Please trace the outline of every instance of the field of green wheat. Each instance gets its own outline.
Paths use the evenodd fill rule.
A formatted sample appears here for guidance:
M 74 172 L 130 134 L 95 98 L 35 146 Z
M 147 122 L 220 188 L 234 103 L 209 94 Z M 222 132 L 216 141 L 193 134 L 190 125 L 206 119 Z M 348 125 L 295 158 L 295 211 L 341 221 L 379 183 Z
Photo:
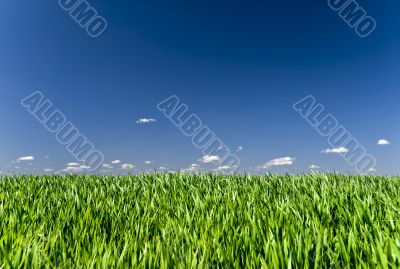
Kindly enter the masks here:
M 375 268 L 400 268 L 400 177 L 349 176 L 330 174 L 324 175 L 284 176 L 276 175 L 254 176 L 230 176 L 206 174 L 195 175 L 174 173 L 111 177 L 93 176 L 13 176 L 0 178 L 0 268 Z

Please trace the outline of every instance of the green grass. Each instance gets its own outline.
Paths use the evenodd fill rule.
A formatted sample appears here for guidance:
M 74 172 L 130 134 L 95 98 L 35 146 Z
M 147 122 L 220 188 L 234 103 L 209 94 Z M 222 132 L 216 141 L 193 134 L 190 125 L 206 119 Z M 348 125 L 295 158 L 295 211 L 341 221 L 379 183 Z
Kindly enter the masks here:
M 112 177 L 88 176 L 27 176 L 3 177 L 0 182 L 0 268 L 115 268 L 272 268 L 400 268 L 400 178 L 329 175 L 289 176 L 232 176 L 169 174 Z

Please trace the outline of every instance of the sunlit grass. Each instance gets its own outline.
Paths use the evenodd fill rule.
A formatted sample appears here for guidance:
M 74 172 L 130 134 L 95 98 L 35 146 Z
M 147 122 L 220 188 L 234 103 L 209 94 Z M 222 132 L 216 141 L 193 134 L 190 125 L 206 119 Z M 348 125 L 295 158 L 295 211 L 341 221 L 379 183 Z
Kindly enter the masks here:
M 155 174 L 149 175 L 112 177 L 90 176 L 24 176 L 0 178 L 0 268 L 62 267 L 147 268 L 285 268 L 395 268 L 400 266 L 400 179 L 396 177 L 370 177 L 335 175 L 280 176 L 276 175 L 260 176 L 240 176 L 173 174 Z

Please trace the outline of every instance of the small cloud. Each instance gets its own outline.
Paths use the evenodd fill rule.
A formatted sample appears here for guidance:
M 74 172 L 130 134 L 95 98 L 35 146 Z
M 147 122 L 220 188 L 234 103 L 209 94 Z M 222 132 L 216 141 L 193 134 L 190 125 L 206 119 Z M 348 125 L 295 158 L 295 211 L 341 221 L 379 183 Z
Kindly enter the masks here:
M 314 165 L 309 166 L 309 169 L 312 170 L 318 170 L 321 168 L 319 166 L 312 164 Z
M 51 168 L 47 168 L 42 170 L 45 172 L 51 172 L 55 171 Z
M 72 163 L 67 163 L 67 166 L 70 167 L 75 167 L 80 166 L 80 164 L 75 162 L 70 162 Z
M 22 161 L 33 161 L 35 159 L 34 156 L 26 156 L 22 157 L 19 157 L 17 160 L 17 162 Z
M 131 170 L 135 168 L 136 166 L 135 165 L 126 163 L 127 164 L 122 164 L 121 167 L 122 169 L 127 170 Z
M 322 152 L 322 153 L 329 154 L 340 154 L 347 153 L 350 151 L 346 148 L 344 147 L 340 147 L 338 148 L 327 149 L 323 151 Z
M 110 163 L 114 164 L 121 164 L 121 161 L 119 160 L 115 160 Z
M 199 170 L 200 166 L 200 165 L 194 163 L 192 164 L 187 168 L 183 169 L 184 172 L 195 172 Z
M 387 140 L 385 139 L 381 139 L 376 143 L 379 145 L 388 145 L 391 143 Z
M 147 164 L 151 164 L 153 162 L 149 161 L 146 161 L 143 163 Z
M 238 146 L 236 150 L 236 152 L 241 152 L 243 150 L 243 146 Z
M 371 168 L 367 171 L 372 172 L 376 172 L 377 171 L 376 168 Z
M 147 124 L 156 122 L 158 120 L 151 118 L 144 118 L 137 120 L 136 123 L 139 124 Z
M 159 170 L 161 170 L 164 171 L 169 169 L 163 166 L 162 166 L 157 169 Z
M 105 163 L 104 162 L 102 166 L 105 168 L 109 169 L 114 168 L 109 164 Z
M 282 158 L 274 159 L 268 162 L 261 166 L 258 167 L 260 168 L 267 169 L 274 166 L 289 166 L 294 164 L 295 158 L 289 157 L 284 157 Z
M 90 169 L 90 166 L 86 166 L 82 165 L 81 166 L 77 166 L 73 165 L 75 166 L 69 166 L 62 170 L 63 172 L 78 173 L 83 172 L 88 169 Z M 75 164 L 74 162 L 73 164 Z
M 198 160 L 201 161 L 203 163 L 209 163 L 216 162 L 221 160 L 218 156 L 206 155 L 204 156 L 200 159 Z
M 69 166 L 71 167 L 67 167 L 61 171 L 65 172 L 80 172 L 80 168 L 79 167 Z
M 46 155 L 43 157 L 46 159 L 50 159 L 50 156 Z
M 217 171 L 222 171 L 229 170 L 233 167 L 229 166 L 225 165 L 227 166 L 221 166 L 215 169 Z

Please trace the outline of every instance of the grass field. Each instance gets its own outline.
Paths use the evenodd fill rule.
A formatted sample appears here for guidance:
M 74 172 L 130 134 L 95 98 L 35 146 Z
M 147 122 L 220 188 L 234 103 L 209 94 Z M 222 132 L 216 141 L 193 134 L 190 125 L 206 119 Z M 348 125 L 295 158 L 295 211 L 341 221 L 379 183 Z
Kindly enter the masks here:
M 81 268 L 127 268 L 295 268 L 396 268 L 400 266 L 400 178 L 329 175 L 289 176 L 241 176 L 169 174 L 111 177 L 89 176 L 27 176 L 3 177 L 0 181 L 0 268 L 76 267 Z

